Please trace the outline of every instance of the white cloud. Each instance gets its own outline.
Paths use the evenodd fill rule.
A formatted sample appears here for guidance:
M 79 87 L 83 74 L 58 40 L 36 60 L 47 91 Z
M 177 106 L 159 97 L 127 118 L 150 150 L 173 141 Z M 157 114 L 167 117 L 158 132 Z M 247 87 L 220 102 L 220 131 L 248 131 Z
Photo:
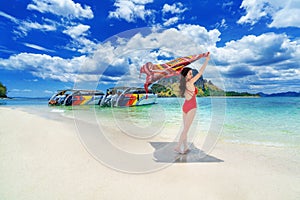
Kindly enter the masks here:
M 114 80 L 113 78 L 117 77 L 117 84 L 128 84 L 138 86 L 142 86 L 145 78 L 138 79 L 140 67 L 147 62 L 160 63 L 166 62 L 173 58 L 206 52 L 208 48 L 214 47 L 216 38 L 219 32 L 215 30 L 208 31 L 203 27 L 196 25 L 182 25 L 177 28 L 169 29 L 152 33 L 147 35 L 137 34 L 130 38 L 125 39 L 121 38 L 113 43 L 107 43 L 99 46 L 92 59 L 95 64 L 89 65 L 99 69 L 98 71 L 103 72 L 97 67 L 101 66 L 104 67 L 109 65 L 109 72 L 111 73 L 106 74 L 107 70 L 102 69 L 106 75 L 104 80 Z M 208 41 L 204 40 L 212 36 Z M 131 35 L 125 33 L 123 35 Z
M 284 8 L 273 14 L 273 20 L 269 26 L 272 27 L 280 28 L 283 27 L 296 27 L 300 28 L 300 19 L 299 21 L 300 15 L 300 1 L 298 0 L 291 0 Z
M 78 57 L 71 59 L 65 59 L 58 57 L 54 57 L 47 55 L 43 54 L 21 53 L 20 54 L 11 56 L 7 59 L 0 59 L 0 66 L 5 69 L 10 70 L 25 70 L 40 78 L 47 79 L 47 78 L 59 80 L 65 82 L 74 80 L 74 76 L 83 63 L 88 59 L 84 56 Z
M 181 24 L 183 25 L 179 25 L 178 27 L 181 33 L 189 37 L 188 38 L 188 39 L 198 45 L 201 45 L 207 49 L 208 49 L 216 45 L 217 42 L 220 41 L 220 36 L 221 34 L 219 30 L 215 29 L 209 31 L 205 28 L 201 26 L 197 25 Z M 189 45 L 193 45 L 191 44 L 187 44 L 186 46 Z
M 21 89 L 23 90 L 19 89 L 13 89 L 8 92 L 22 92 L 23 93 L 32 92 L 32 90 L 30 89 Z
M 177 17 L 173 17 L 167 20 L 162 24 L 165 26 L 170 26 L 177 23 L 179 20 L 179 18 Z
M 68 50 L 77 51 L 81 53 L 86 53 L 88 54 L 94 51 L 97 46 L 98 45 L 94 42 L 86 38 L 87 35 L 88 37 L 88 31 L 90 27 L 91 26 L 80 24 L 75 25 L 77 26 L 71 26 L 67 27 L 67 29 L 63 31 L 63 33 L 68 35 L 73 39 L 70 44 L 69 43 L 66 47 Z
M 251 35 L 245 36 L 241 40 L 227 42 L 224 47 L 216 49 L 217 53 L 216 57 L 219 62 L 225 65 L 230 65 L 234 64 L 245 63 L 257 65 L 264 65 L 268 63 L 266 62 L 273 63 L 278 62 L 282 60 L 290 59 L 299 47 L 296 43 L 290 41 L 288 37 L 284 34 L 266 33 L 258 36 Z
M 70 21 L 60 22 L 56 22 L 52 20 L 43 17 L 42 21 L 46 23 L 42 24 L 36 22 L 32 22 L 28 20 L 26 21 L 19 21 L 17 24 L 19 25 L 17 30 L 13 31 L 21 37 L 23 37 L 27 35 L 29 31 L 33 29 L 47 32 L 52 31 L 56 31 L 61 29 L 65 29 L 62 32 L 67 35 L 69 35 L 72 39 L 69 44 L 67 44 L 64 48 L 69 49 L 67 50 L 77 51 L 81 53 L 88 53 L 93 51 L 96 45 L 94 42 L 86 38 L 89 34 L 88 30 L 90 29 L 90 26 Z M 31 44 L 29 45 L 25 45 L 36 49 L 48 51 L 52 51 L 48 49 L 44 49 L 41 47 L 35 45 L 35 46 Z M 73 24 L 71 25 L 68 24 Z
M 8 14 L 1 11 L 0 12 L 0 16 L 4 17 L 15 23 L 18 23 L 19 20 L 16 18 Z
M 47 90 L 42 91 L 46 94 L 54 94 L 56 92 L 48 90 Z
M 23 25 L 22 27 L 27 30 L 34 29 L 38 29 L 42 31 L 55 31 L 56 29 L 56 27 L 52 25 L 44 24 L 40 24 L 36 22 L 35 22 L 26 21 L 22 23 Z
M 67 27 L 67 29 L 62 32 L 68 35 L 72 38 L 73 38 L 73 39 L 81 36 L 85 36 L 87 31 L 89 30 L 90 26 L 81 24 L 77 24 L 79 25 Z
M 81 24 L 77 22 L 72 21 L 73 18 L 92 18 L 93 14 L 90 9 L 90 7 L 84 7 L 84 10 L 81 5 L 70 0 L 45 0 L 39 1 L 33 0 L 33 3 L 28 5 L 28 9 L 39 9 L 40 13 L 49 12 L 59 15 L 71 18 L 67 20 L 61 19 L 61 21 L 56 21 L 46 18 L 42 17 L 41 19 L 34 18 L 35 21 L 31 21 L 30 16 L 25 20 L 20 20 L 3 12 L 0 11 L 0 15 L 13 22 L 18 26 L 13 32 L 17 37 L 23 37 L 27 36 L 28 32 L 33 30 L 37 30 L 45 32 L 52 32 L 63 29 L 63 33 L 69 35 L 72 39 L 69 44 L 65 45 L 66 49 L 83 53 L 88 53 L 93 51 L 96 45 L 93 41 L 87 39 L 89 32 L 90 26 Z M 53 51 L 34 44 L 28 43 L 22 43 L 31 48 L 50 52 L 54 52 Z M 4 52 L 4 50 L 1 51 Z
M 82 5 L 78 3 L 75 3 L 71 0 L 32 0 L 32 4 L 28 4 L 27 9 L 31 10 L 35 10 L 42 13 L 46 13 L 46 12 L 65 17 L 70 18 L 86 18 L 90 19 L 94 17 L 90 6 L 88 6 L 84 5 L 82 8 Z
M 8 19 L 17 25 L 19 25 L 18 26 L 17 30 L 14 30 L 14 33 L 20 36 L 26 36 L 28 32 L 32 30 L 33 29 L 37 29 L 43 31 L 56 31 L 56 24 L 53 23 L 53 21 L 49 21 L 48 19 L 48 22 L 44 24 L 36 23 L 38 22 L 33 22 L 29 20 L 25 21 L 26 20 L 20 20 L 12 16 L 0 11 L 0 16 L 2 16 Z
M 117 1 L 113 4 L 116 8 L 116 10 L 114 11 L 110 11 L 108 17 L 111 18 L 124 19 L 128 22 L 134 22 L 138 19 L 146 20 L 146 16 L 151 16 L 154 11 L 152 10 L 147 10 L 145 7 L 145 5 L 153 2 L 153 0 L 115 0 Z
M 164 15 L 165 14 L 169 12 L 172 14 L 179 14 L 184 12 L 188 9 L 184 7 L 182 3 L 178 2 L 171 5 L 167 4 L 164 4 L 162 11 Z
M 249 0 L 243 0 L 243 1 L 240 7 L 246 10 L 246 15 L 241 17 L 238 21 L 238 23 L 242 24 L 247 23 L 251 23 L 249 24 L 253 25 L 259 21 L 262 17 L 266 17 L 271 12 L 273 12 L 272 6 L 269 4 L 269 0 L 255 0 L 257 1 Z
M 163 24 L 166 28 L 166 26 L 170 26 L 175 24 L 178 23 L 179 20 L 182 20 L 182 17 L 179 15 L 187 10 L 182 3 L 178 2 L 171 5 L 167 4 L 164 4 L 162 11 L 163 17 L 162 21 L 163 19 L 164 23 Z M 167 18 L 166 16 L 170 17 L 166 14 L 168 14 L 171 13 L 171 17 L 173 14 L 173 17 Z
M 156 63 L 168 61 L 166 60 L 158 60 L 157 55 L 170 57 L 179 56 L 184 56 L 203 52 L 208 45 L 215 45 L 210 38 L 208 42 L 202 43 L 208 38 L 218 32 L 216 30 L 208 31 L 204 28 L 196 25 L 182 25 L 175 29 L 168 29 L 161 32 L 157 32 L 144 36 L 137 34 L 133 37 L 129 38 L 121 38 L 101 44 L 94 44 L 94 54 L 90 57 L 83 56 L 70 59 L 64 59 L 59 57 L 42 54 L 21 53 L 10 57 L 7 59 L 0 59 L 0 67 L 13 70 L 25 70 L 32 73 L 34 76 L 46 79 L 54 79 L 62 81 L 75 81 L 76 79 L 83 80 L 93 80 L 103 73 L 104 73 L 108 80 L 130 80 L 130 77 L 136 77 L 140 66 L 149 61 Z M 73 36 L 77 35 L 82 35 L 83 31 L 74 31 Z M 152 49 L 159 49 L 156 51 L 149 51 Z M 137 80 L 142 83 L 143 79 Z M 84 37 L 78 37 L 80 38 L 84 41 Z M 109 69 L 105 69 L 109 66 Z
M 278 28 L 285 27 L 300 27 L 300 21 L 298 20 L 300 17 L 300 1 L 298 0 L 283 1 L 279 0 L 259 0 L 255 1 L 251 0 L 243 0 L 242 4 L 241 4 L 240 8 L 245 9 L 246 15 L 242 16 L 236 23 L 242 24 L 249 23 L 253 25 L 258 22 L 261 18 L 265 17 L 269 17 L 273 20 L 269 25 L 269 27 L 274 27 Z
M 300 41 L 292 41 L 284 34 L 267 33 L 257 36 L 251 35 L 245 36 L 239 40 L 227 42 L 224 47 L 212 49 L 212 56 L 217 68 L 221 71 L 225 78 L 226 87 L 230 90 L 249 91 L 257 92 L 262 91 L 260 86 L 267 87 L 263 90 L 272 92 L 277 91 L 277 87 L 285 88 L 286 92 L 292 83 L 294 88 L 299 88 L 299 84 L 295 80 L 300 80 L 299 68 L 300 58 L 299 60 L 300 52 Z
M 212 53 L 212 58 L 204 76 L 210 79 L 215 83 L 226 84 L 225 89 L 232 90 L 256 92 L 260 91 L 261 85 L 268 89 L 263 90 L 276 91 L 276 87 L 287 88 L 299 88 L 299 82 L 295 82 L 300 79 L 300 71 L 299 67 L 300 59 L 300 41 L 291 41 L 286 34 L 282 34 L 268 33 L 256 36 L 252 35 L 245 36 L 239 40 L 227 42 L 224 47 L 217 47 L 216 44 L 220 39 L 220 32 L 216 29 L 208 30 L 198 25 L 182 24 L 176 28 L 172 28 L 164 30 L 153 30 L 149 35 L 140 33 L 149 33 L 149 29 L 145 30 L 139 29 L 137 34 L 130 37 L 130 33 L 123 33 L 117 36 L 105 43 L 95 44 L 92 56 L 88 57 L 84 56 L 67 59 L 40 54 L 33 54 L 23 53 L 12 56 L 7 59 L 0 59 L 0 68 L 11 69 L 25 70 L 40 78 L 49 79 L 54 79 L 62 81 L 75 81 L 82 82 L 93 81 L 97 84 L 101 74 L 103 75 L 101 85 L 103 83 L 129 84 L 137 86 L 142 86 L 145 78 L 138 79 L 139 71 L 140 67 L 147 62 L 160 63 L 164 63 L 175 57 L 185 56 L 208 51 Z M 200 60 L 191 65 L 191 67 L 199 67 L 203 59 Z M 216 76 L 219 72 L 223 75 L 222 79 Z M 83 32 L 77 31 L 78 34 Z
M 216 27 L 218 28 L 222 28 L 227 29 L 228 27 L 227 23 L 226 25 L 226 20 L 223 18 L 220 23 L 218 23 L 220 22 L 216 23 Z
M 23 43 L 25 46 L 35 49 L 42 51 L 52 52 L 56 52 L 55 51 L 42 47 L 38 45 L 27 43 Z
M 14 31 L 15 34 L 21 37 L 27 36 L 28 32 L 32 30 L 38 30 L 46 32 L 51 31 L 56 31 L 56 25 L 52 24 L 41 24 L 36 22 L 26 21 L 21 21 L 17 24 L 19 25 L 17 29 L 17 30 Z
M 76 46 L 76 50 L 81 53 L 86 54 L 90 54 L 94 52 L 98 45 L 94 42 L 84 37 L 80 37 L 75 40 L 78 42 L 78 45 L 74 45 Z

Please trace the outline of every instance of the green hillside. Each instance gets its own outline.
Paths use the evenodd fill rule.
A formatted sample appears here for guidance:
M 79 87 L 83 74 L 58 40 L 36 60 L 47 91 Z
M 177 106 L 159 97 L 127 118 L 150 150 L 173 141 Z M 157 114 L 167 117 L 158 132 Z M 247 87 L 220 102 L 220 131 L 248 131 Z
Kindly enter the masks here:
M 258 97 L 261 95 L 257 94 L 252 94 L 244 92 L 242 93 L 231 91 L 225 91 L 221 89 L 212 83 L 210 80 L 208 81 L 202 77 L 194 84 L 198 88 L 198 92 L 197 96 L 199 97 L 218 96 L 235 96 L 243 97 L 245 96 Z M 180 83 L 179 77 L 172 77 L 167 79 L 163 79 L 152 85 L 152 91 L 157 94 L 158 94 L 159 97 L 179 97 L 179 81 Z
M 179 97 L 179 82 L 168 83 L 165 81 L 164 80 L 162 84 L 162 82 L 158 82 L 158 83 L 152 85 L 152 91 L 157 94 L 158 94 L 159 97 Z M 209 81 L 203 80 L 203 84 L 199 85 L 200 84 L 196 84 L 194 85 L 198 88 L 198 92 L 197 96 L 199 97 L 214 96 L 225 96 L 225 92 L 219 88 Z
M 0 98 L 6 98 L 7 97 L 6 92 L 7 94 L 7 90 L 6 86 L 4 86 L 0 81 Z

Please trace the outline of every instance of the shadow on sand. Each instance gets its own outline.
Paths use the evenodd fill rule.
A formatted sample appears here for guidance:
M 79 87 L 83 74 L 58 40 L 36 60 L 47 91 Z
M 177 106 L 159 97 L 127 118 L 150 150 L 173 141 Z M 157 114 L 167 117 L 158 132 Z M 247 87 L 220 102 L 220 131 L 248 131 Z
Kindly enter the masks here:
M 196 147 L 195 147 L 193 143 L 189 144 L 189 148 L 190 150 L 185 154 L 180 154 L 174 151 L 174 149 L 177 143 L 175 142 L 150 142 L 151 146 L 155 148 L 155 152 L 153 154 L 154 159 L 156 162 L 173 163 L 187 163 L 208 162 L 224 162 L 224 161 L 217 158 L 209 155 L 204 152 Z

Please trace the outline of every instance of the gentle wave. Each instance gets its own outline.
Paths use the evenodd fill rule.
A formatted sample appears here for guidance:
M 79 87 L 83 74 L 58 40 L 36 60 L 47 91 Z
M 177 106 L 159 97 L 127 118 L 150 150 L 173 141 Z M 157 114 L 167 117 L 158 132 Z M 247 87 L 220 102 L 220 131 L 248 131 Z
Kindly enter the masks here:
M 236 144 L 249 145 L 267 146 L 268 147 L 286 147 L 287 145 L 282 143 L 266 142 L 253 141 L 239 140 L 230 140 L 226 139 L 223 141 Z

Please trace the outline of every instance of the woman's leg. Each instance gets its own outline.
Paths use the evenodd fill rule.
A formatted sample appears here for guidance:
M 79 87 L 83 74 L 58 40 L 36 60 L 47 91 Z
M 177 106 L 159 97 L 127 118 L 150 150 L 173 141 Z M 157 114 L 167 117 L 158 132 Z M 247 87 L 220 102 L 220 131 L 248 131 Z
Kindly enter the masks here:
M 183 142 L 184 138 L 183 134 L 184 135 L 186 124 L 185 126 L 187 118 L 187 113 L 183 112 L 183 129 L 181 133 L 180 132 L 180 137 L 178 142 L 177 145 L 174 150 L 179 153 L 182 153 L 180 148 Z
M 183 113 L 183 124 L 184 126 L 180 136 L 178 144 L 175 149 L 175 151 L 180 152 L 181 152 L 180 148 L 183 143 L 184 147 L 184 151 L 183 153 L 187 151 L 188 150 L 187 139 L 187 135 L 190 127 L 192 123 L 196 113 L 196 108 L 191 110 L 187 113 Z

